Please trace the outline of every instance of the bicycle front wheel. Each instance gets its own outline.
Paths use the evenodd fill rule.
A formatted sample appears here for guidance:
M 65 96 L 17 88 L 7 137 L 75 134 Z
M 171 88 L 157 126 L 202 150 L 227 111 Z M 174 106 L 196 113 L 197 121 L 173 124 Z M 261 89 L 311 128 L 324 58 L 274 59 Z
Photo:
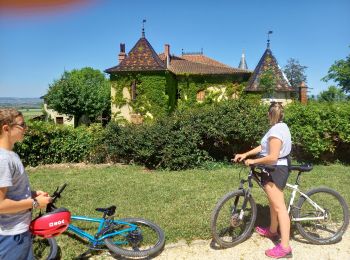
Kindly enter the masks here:
M 157 225 L 147 220 L 139 218 L 126 218 L 119 221 L 130 223 L 136 225 L 137 225 L 137 229 L 128 233 L 124 233 L 124 235 L 117 235 L 113 237 L 104 239 L 106 245 L 111 251 L 117 255 L 127 257 L 132 257 L 137 258 L 150 256 L 154 255 L 160 251 L 164 247 L 165 241 L 165 236 L 163 230 Z M 117 227 L 118 230 L 121 230 L 125 228 L 129 228 L 127 224 Z
M 311 200 L 324 210 L 323 212 L 309 201 L 305 196 L 301 196 L 298 202 L 295 217 L 300 218 L 305 218 L 305 220 L 296 221 L 296 226 L 301 235 L 310 242 L 317 244 L 330 244 L 338 242 L 348 227 L 349 221 L 349 212 L 348 207 L 343 197 L 337 192 L 329 188 L 323 187 L 313 189 L 305 193 Z M 311 218 L 320 218 L 317 220 Z
M 251 195 L 246 199 L 243 190 L 237 190 L 226 195 L 217 203 L 212 213 L 211 220 L 211 231 L 213 239 L 217 244 L 224 248 L 231 247 L 242 242 L 250 236 L 257 216 L 257 210 L 255 202 Z
M 55 238 L 44 238 L 37 236 L 36 235 L 33 239 L 33 250 L 34 258 L 37 260 L 41 259 L 44 260 L 51 260 L 58 259 L 59 251 L 59 249 L 56 241 Z

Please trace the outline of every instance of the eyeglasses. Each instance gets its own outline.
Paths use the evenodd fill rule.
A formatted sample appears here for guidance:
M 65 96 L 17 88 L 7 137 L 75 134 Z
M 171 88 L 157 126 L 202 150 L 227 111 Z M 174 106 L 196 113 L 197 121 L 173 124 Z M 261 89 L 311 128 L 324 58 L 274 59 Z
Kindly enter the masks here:
M 24 122 L 20 123 L 22 124 L 17 123 L 11 124 L 14 126 L 18 126 L 23 129 L 27 128 L 27 124 Z

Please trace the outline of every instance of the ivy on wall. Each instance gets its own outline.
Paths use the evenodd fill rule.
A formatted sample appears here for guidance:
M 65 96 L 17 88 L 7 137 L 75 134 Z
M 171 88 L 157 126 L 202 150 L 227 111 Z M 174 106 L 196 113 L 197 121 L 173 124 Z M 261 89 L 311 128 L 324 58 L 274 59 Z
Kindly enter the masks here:
M 178 108 L 181 109 L 191 107 L 196 104 L 198 104 L 196 95 L 200 91 L 205 91 L 205 98 L 202 104 L 208 104 L 220 101 L 220 97 L 223 97 L 225 99 L 229 99 L 237 97 L 241 95 L 247 83 L 248 78 L 244 78 L 239 75 L 182 75 L 178 77 L 178 89 L 180 96 L 178 102 Z M 217 89 L 223 91 L 216 91 L 210 90 L 207 88 L 212 88 Z
M 133 111 L 143 116 L 145 120 L 156 118 L 169 114 L 175 110 L 175 108 L 184 109 L 193 106 L 197 104 L 201 105 L 210 104 L 220 101 L 220 99 L 229 99 L 241 96 L 249 78 L 239 75 L 185 75 L 176 76 L 168 71 L 166 72 L 155 72 L 133 73 L 127 72 L 116 75 L 111 75 L 112 86 L 115 90 L 115 94 L 112 98 L 112 103 L 119 108 L 127 104 L 132 107 Z M 136 98 L 133 100 L 129 100 L 123 97 L 123 89 L 127 88 L 131 97 L 131 86 L 136 81 Z M 196 94 L 200 91 L 205 91 L 205 97 L 203 102 L 198 103 Z
M 169 97 L 168 108 L 169 113 L 173 112 L 175 108 L 177 105 L 177 97 L 178 83 L 175 75 L 174 74 L 167 71 L 166 74 L 166 93 L 168 96 Z
M 169 111 L 169 94 L 177 90 L 171 91 L 167 83 L 172 81 L 167 79 L 170 77 L 164 72 L 156 72 L 154 73 L 123 73 L 116 75 L 111 75 L 112 86 L 115 90 L 115 94 L 112 98 L 112 102 L 118 109 L 127 104 L 132 108 L 134 112 L 143 116 L 146 121 L 155 117 L 157 118 L 166 115 Z M 123 89 L 127 88 L 131 97 L 131 87 L 134 82 L 136 82 L 136 97 L 133 101 L 128 99 L 123 96 Z M 174 103 L 174 99 L 170 102 Z

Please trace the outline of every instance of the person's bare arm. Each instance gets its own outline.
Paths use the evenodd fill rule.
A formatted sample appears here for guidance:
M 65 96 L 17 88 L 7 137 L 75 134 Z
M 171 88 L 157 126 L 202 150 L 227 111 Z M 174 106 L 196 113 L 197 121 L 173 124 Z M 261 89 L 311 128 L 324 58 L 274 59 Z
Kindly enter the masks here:
M 248 152 L 241 154 L 236 154 L 234 159 L 232 160 L 235 162 L 239 162 L 246 159 L 246 158 L 250 156 L 255 155 L 261 152 L 262 148 L 260 144 L 259 146 L 258 146 L 253 149 L 248 151 Z
M 16 213 L 24 210 L 31 209 L 33 204 L 33 199 L 31 198 L 16 201 L 9 199 L 6 197 L 7 189 L 6 187 L 2 187 L 1 189 L 0 187 L 0 214 L 7 214 Z M 37 200 L 39 204 L 39 208 L 44 208 L 47 204 L 51 202 L 51 197 L 41 194 L 36 197 Z
M 270 137 L 269 140 L 269 154 L 266 156 L 261 158 L 253 159 L 249 159 L 245 161 L 246 166 L 247 165 L 256 164 L 268 164 L 272 165 L 276 164 L 277 161 L 279 157 L 280 150 L 282 145 L 282 141 L 279 139 L 275 137 Z
M 18 201 L 11 200 L 6 198 L 7 189 L 6 187 L 4 188 L 0 188 L 0 213 L 3 214 L 14 213 L 19 212 L 23 210 L 31 209 L 32 207 L 33 199 L 31 199 L 31 198 Z

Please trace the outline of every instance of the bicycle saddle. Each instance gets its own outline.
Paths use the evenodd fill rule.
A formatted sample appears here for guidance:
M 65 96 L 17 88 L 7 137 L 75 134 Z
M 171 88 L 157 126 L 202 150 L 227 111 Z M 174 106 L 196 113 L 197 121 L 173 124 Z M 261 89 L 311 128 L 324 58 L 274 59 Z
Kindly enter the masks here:
M 116 206 L 113 205 L 107 208 L 97 208 L 94 210 L 105 213 L 106 215 L 111 216 L 115 214 Z
M 313 166 L 311 165 L 305 164 L 307 165 L 292 165 L 291 164 L 290 169 L 293 170 L 301 172 L 308 172 L 312 170 L 313 168 Z

